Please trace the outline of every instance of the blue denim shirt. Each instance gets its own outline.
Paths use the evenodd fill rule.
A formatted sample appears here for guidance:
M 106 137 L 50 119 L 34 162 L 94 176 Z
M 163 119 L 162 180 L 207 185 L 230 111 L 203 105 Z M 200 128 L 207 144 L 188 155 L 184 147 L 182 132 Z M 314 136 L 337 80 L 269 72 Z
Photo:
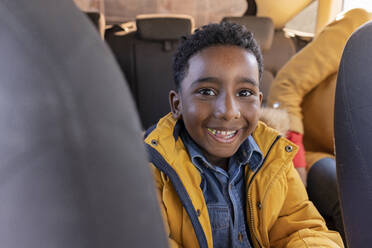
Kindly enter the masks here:
M 185 129 L 181 133 L 181 138 L 190 156 L 192 163 L 197 167 L 201 174 L 202 180 L 201 187 L 207 206 L 211 224 L 214 248 L 224 247 L 243 247 L 252 248 L 251 244 L 249 240 L 249 233 L 248 226 L 246 222 L 246 195 L 244 170 L 247 164 L 253 172 L 261 166 L 262 162 L 263 156 L 258 146 L 252 136 L 245 140 L 236 153 L 230 158 L 227 171 L 220 168 L 209 163 L 202 153 L 198 145 L 192 139 Z

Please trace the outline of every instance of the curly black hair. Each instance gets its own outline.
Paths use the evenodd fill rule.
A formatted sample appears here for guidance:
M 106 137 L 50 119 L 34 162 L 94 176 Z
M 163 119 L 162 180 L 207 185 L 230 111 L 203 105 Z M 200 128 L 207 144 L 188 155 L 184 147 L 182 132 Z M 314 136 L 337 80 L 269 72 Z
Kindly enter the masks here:
M 195 31 L 192 35 L 182 37 L 178 50 L 174 55 L 173 64 L 173 75 L 177 90 L 180 90 L 180 84 L 186 75 L 188 68 L 188 60 L 196 53 L 208 47 L 218 45 L 231 45 L 241 47 L 249 51 L 256 57 L 259 70 L 259 78 L 261 82 L 263 70 L 263 60 L 259 45 L 253 37 L 252 33 L 248 31 L 245 27 L 239 24 L 228 22 L 222 22 L 218 24 L 216 23 L 203 26 Z

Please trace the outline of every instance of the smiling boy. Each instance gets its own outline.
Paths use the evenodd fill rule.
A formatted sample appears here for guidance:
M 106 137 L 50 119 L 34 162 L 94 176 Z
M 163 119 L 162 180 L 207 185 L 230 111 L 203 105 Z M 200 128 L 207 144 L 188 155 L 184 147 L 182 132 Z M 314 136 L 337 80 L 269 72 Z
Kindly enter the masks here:
M 297 148 L 277 132 L 258 121 L 262 96 L 259 87 L 263 69 L 262 58 L 259 48 L 251 33 L 240 25 L 228 23 L 206 25 L 192 35 L 183 39 L 174 60 L 174 74 L 176 90 L 169 93 L 171 113 L 162 118 L 152 129 L 147 132 L 145 140 L 149 153 L 161 207 L 169 235 L 169 244 L 173 247 L 344 247 L 339 234 L 328 230 L 324 221 L 307 197 L 305 189 L 292 163 Z

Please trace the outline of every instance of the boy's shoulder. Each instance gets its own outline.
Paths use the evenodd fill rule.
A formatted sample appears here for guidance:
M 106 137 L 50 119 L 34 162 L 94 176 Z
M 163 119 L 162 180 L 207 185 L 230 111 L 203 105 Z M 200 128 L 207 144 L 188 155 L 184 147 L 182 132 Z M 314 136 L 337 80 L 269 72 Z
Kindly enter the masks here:
M 174 148 L 178 142 L 180 133 L 180 125 L 177 125 L 177 120 L 173 118 L 172 114 L 170 113 L 163 117 L 154 125 L 145 132 L 144 138 L 144 142 L 148 145 L 155 149 L 163 155 L 169 153 L 169 151 L 174 150 Z
M 164 116 L 156 123 L 146 130 L 144 134 L 144 138 L 145 142 L 150 136 L 154 136 L 154 135 L 158 136 L 159 134 L 157 133 L 172 134 L 177 122 L 177 120 L 173 118 L 172 114 L 170 113 L 168 113 L 168 114 Z
M 262 151 L 263 147 L 270 146 L 269 144 L 272 144 L 277 138 L 282 137 L 282 134 L 274 128 L 270 127 L 265 123 L 261 121 L 258 121 L 257 126 L 252 135 L 255 141 Z

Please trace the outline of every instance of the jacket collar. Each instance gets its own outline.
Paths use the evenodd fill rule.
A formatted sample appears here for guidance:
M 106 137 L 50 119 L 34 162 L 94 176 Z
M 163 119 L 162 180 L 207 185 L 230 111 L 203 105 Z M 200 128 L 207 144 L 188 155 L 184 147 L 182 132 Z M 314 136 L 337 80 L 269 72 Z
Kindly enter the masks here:
M 167 114 L 167 115 L 160 119 L 155 128 L 153 128 L 151 132 L 149 132 L 145 142 L 149 144 L 157 144 L 153 147 L 160 152 L 163 156 L 171 151 L 177 152 L 185 149 L 184 145 L 179 137 L 183 127 L 183 123 L 174 119 L 171 113 Z M 252 136 L 256 143 L 264 158 L 266 158 L 268 153 L 272 148 L 271 146 L 274 144 L 276 139 L 280 136 L 279 132 L 269 127 L 265 124 L 263 122 L 259 121 L 256 128 L 252 134 Z M 297 150 L 297 146 L 292 143 L 288 140 L 281 137 L 276 148 L 280 154 L 279 157 L 285 160 L 293 158 Z M 177 156 L 175 153 L 173 159 L 167 156 L 169 160 L 175 160 Z M 172 161 L 168 161 L 168 163 L 172 164 Z

